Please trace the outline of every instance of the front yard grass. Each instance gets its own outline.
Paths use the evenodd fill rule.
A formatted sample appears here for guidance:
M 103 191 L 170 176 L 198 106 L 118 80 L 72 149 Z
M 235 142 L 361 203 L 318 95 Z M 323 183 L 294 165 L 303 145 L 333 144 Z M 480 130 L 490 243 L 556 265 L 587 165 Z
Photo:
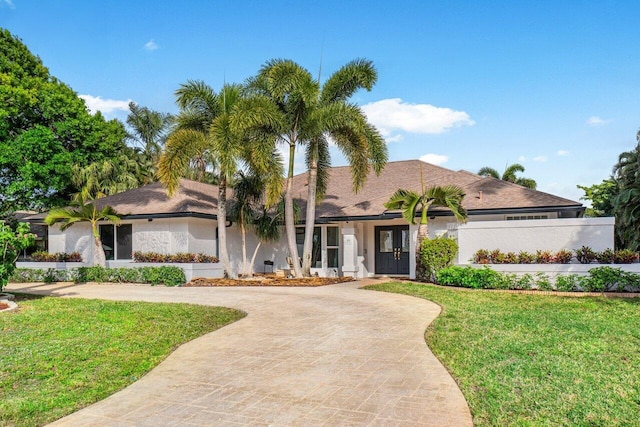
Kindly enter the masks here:
M 640 420 L 640 299 L 576 298 L 509 294 L 451 289 L 428 285 L 393 282 L 369 287 L 374 290 L 406 294 L 430 300 L 442 306 L 442 312 L 426 332 L 426 343 L 456 379 L 470 406 L 476 426 L 532 425 L 639 426 Z
M 242 318 L 245 314 L 232 309 L 181 304 L 169 304 L 56 298 L 18 295 L 20 309 L 16 312 L 0 314 L 0 426 L 20 426 L 43 425 L 106 397 L 140 378 L 164 359 L 181 344 Z

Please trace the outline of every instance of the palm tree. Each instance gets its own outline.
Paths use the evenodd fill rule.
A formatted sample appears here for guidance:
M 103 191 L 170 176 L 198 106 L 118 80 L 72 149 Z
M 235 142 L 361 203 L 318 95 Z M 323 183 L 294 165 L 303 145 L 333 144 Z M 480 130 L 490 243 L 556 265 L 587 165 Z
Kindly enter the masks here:
M 45 219 L 45 223 L 50 226 L 59 222 L 63 222 L 60 228 L 62 232 L 77 223 L 82 222 L 89 222 L 91 226 L 94 241 L 93 266 L 106 266 L 105 255 L 100 237 L 98 225 L 102 220 L 117 225 L 120 221 L 120 216 L 111 206 L 105 206 L 99 210 L 95 200 L 86 199 L 80 198 L 72 202 L 70 207 L 55 209 L 49 212 Z
M 276 139 L 289 147 L 289 161 L 285 192 L 285 225 L 290 256 L 294 260 L 299 259 L 295 236 L 295 227 L 293 217 L 293 178 L 295 149 L 299 145 L 305 145 L 308 174 L 308 188 L 307 207 L 303 253 L 303 267 L 294 261 L 294 270 L 297 277 L 310 275 L 311 254 L 316 202 L 324 196 L 330 167 L 329 140 L 333 140 L 350 162 L 354 191 L 359 191 L 371 168 L 379 175 L 387 160 L 387 150 L 383 139 L 377 130 L 369 124 L 359 107 L 346 101 L 360 88 L 370 90 L 378 77 L 372 62 L 365 60 L 356 60 L 347 64 L 335 73 L 322 85 L 306 70 L 293 61 L 277 59 L 268 62 L 263 66 L 256 77 L 248 82 L 251 90 L 270 98 L 282 114 L 283 129 Z
M 71 181 L 80 191 L 73 196 L 74 200 L 91 200 L 115 194 L 138 187 L 140 183 L 137 177 L 139 166 L 137 162 L 127 155 L 123 154 L 114 159 L 106 159 L 102 161 L 92 163 L 84 167 L 74 165 L 72 169 L 72 174 Z
M 634 150 L 620 153 L 618 161 L 614 167 L 614 179 L 617 184 L 617 194 L 613 201 L 613 208 L 616 219 L 616 245 L 620 248 L 630 249 L 636 251 L 640 250 L 640 130 L 636 136 L 637 144 Z
M 537 185 L 536 181 L 532 179 L 517 176 L 517 172 L 524 172 L 525 168 L 520 164 L 515 164 L 507 165 L 503 174 L 501 176 L 496 169 L 489 167 L 483 167 L 478 171 L 478 175 L 483 176 L 489 176 L 504 181 L 510 182 L 532 189 L 536 189 Z
M 257 206 L 262 199 L 265 187 L 264 182 L 260 176 L 255 174 L 248 174 L 242 171 L 238 171 L 234 179 L 233 194 L 233 199 L 229 211 L 229 219 L 240 226 L 242 247 L 242 274 L 246 277 L 252 273 L 247 267 L 246 235 L 247 227 L 253 224 L 256 214 Z
M 420 211 L 420 218 L 416 246 L 416 280 L 425 280 L 425 267 L 422 262 L 420 251 L 424 239 L 428 239 L 428 209 L 432 206 L 439 206 L 449 208 L 458 221 L 465 221 L 467 216 L 466 212 L 461 204 L 465 193 L 461 188 L 453 185 L 443 186 L 436 186 L 425 189 L 423 184 L 421 193 L 412 190 L 400 189 L 396 191 L 385 205 L 386 208 L 392 210 L 401 210 L 403 218 L 411 224 L 416 224 L 416 217 Z
M 167 138 L 173 124 L 173 118 L 170 114 L 154 111 L 146 107 L 142 107 L 132 102 L 128 104 L 130 112 L 125 121 L 131 130 L 127 135 L 127 139 L 139 144 L 143 155 L 150 160 L 156 166 Z
M 231 267 L 227 250 L 226 228 L 227 216 L 227 188 L 238 168 L 238 164 L 241 160 L 268 179 L 267 188 L 281 188 L 281 174 L 280 157 L 274 151 L 273 144 L 251 133 L 251 128 L 245 125 L 241 126 L 235 116 L 248 108 L 242 97 L 242 86 L 226 83 L 218 94 L 202 81 L 189 81 L 176 91 L 177 102 L 181 110 L 177 120 L 177 129 L 169 135 L 164 152 L 160 159 L 158 176 L 170 195 L 177 190 L 180 177 L 184 175 L 193 159 L 207 153 L 217 159 L 218 167 L 218 234 L 220 251 L 219 256 L 227 276 L 233 278 L 237 276 Z

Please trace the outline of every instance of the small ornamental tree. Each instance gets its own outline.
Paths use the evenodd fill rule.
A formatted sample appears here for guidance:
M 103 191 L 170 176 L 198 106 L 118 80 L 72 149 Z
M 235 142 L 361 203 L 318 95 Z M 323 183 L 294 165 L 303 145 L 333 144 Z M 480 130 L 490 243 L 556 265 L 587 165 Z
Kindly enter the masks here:
M 450 265 L 458 252 L 458 245 L 456 241 L 452 239 L 444 237 L 440 237 L 432 239 L 426 239 L 422 241 L 420 250 L 422 261 L 426 271 L 426 278 L 428 281 L 435 282 L 438 271 Z
M 15 269 L 15 264 L 21 251 L 34 243 L 35 235 L 29 232 L 29 224 L 25 223 L 19 223 L 15 232 L 1 220 L 0 223 L 0 292 L 8 282 L 9 278 L 13 273 Z

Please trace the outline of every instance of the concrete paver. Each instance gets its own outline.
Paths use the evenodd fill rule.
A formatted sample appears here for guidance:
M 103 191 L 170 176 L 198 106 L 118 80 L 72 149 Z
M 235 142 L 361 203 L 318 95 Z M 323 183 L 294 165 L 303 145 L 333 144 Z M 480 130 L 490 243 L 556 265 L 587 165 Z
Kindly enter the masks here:
M 427 347 L 424 340 L 425 327 L 439 315 L 440 307 L 431 302 L 407 296 L 358 290 L 366 282 L 361 282 L 313 288 L 278 288 L 256 287 L 228 288 L 171 288 L 130 285 L 10 285 L 7 290 L 73 297 L 164 302 L 184 302 L 236 308 L 249 313 L 244 319 L 181 346 L 156 368 L 137 382 L 108 398 L 53 423 L 57 426 L 189 426 L 239 425 L 308 426 L 471 426 L 472 421 L 468 406 L 456 383 Z

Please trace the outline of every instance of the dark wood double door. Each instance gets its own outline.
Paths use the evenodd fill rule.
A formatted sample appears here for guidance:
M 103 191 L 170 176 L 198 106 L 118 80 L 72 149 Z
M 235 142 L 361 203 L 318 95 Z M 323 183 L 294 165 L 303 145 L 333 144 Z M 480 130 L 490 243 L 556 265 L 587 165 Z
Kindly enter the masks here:
M 402 275 L 409 274 L 409 247 L 410 237 L 408 225 L 396 225 L 392 226 L 375 226 L 375 248 L 376 252 L 375 265 L 375 270 L 376 274 L 396 275 Z

